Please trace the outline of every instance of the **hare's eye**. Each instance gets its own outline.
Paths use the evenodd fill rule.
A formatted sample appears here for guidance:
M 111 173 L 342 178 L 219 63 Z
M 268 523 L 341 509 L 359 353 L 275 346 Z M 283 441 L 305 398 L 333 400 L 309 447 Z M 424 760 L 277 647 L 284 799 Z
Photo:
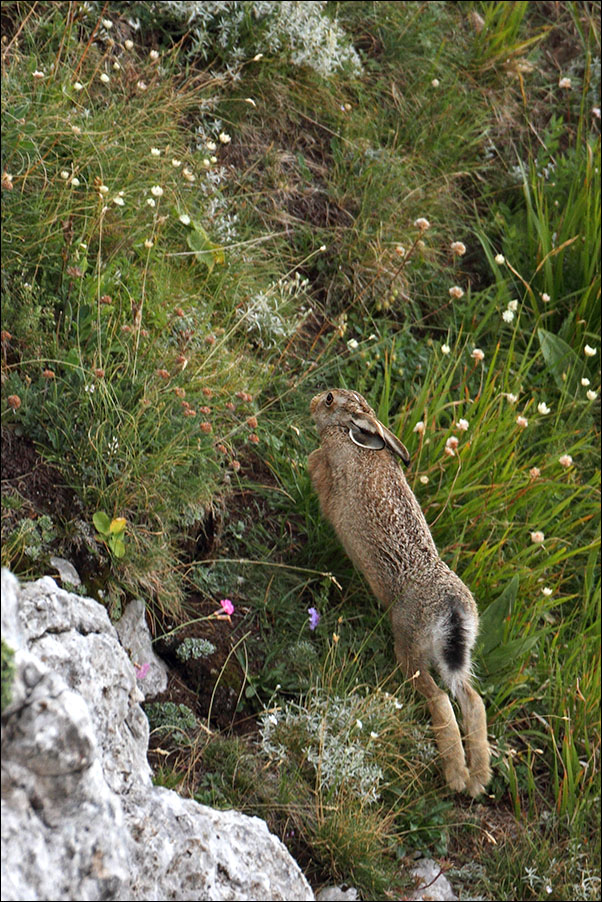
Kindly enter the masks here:
M 334 398 L 332 392 L 328 392 L 325 399 L 325 404 L 328 406 L 332 405 Z

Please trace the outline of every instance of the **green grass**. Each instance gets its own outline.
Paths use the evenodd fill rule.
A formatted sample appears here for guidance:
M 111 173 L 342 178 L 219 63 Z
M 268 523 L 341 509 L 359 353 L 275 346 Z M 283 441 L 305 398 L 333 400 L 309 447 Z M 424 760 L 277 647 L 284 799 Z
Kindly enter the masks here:
M 600 448 L 600 64 L 599 3 L 329 3 L 362 57 L 364 71 L 323 74 L 291 62 L 289 39 L 254 59 L 268 23 L 247 23 L 236 39 L 200 57 L 192 35 L 154 19 L 147 4 L 135 5 L 142 27 L 126 50 L 122 6 L 15 3 L 4 4 L 3 137 L 2 426 L 35 443 L 46 462 L 56 465 L 80 502 L 69 515 L 44 516 L 21 486 L 7 485 L 3 497 L 3 562 L 28 578 L 45 573 L 52 552 L 83 562 L 86 591 L 101 594 L 115 616 L 128 598 L 144 596 L 157 635 L 199 616 L 198 603 L 230 596 L 237 607 L 231 639 L 227 629 L 206 726 L 214 731 L 219 694 L 237 667 L 238 718 L 276 717 L 283 756 L 255 737 L 192 731 L 185 748 L 174 743 L 157 779 L 211 804 L 234 805 L 261 816 L 285 840 L 314 883 L 351 882 L 369 899 L 405 894 L 404 861 L 416 848 L 452 860 L 461 891 L 501 898 L 593 899 L 599 896 L 600 690 L 599 452 Z M 488 798 L 470 808 L 448 793 L 439 774 L 424 709 L 396 674 L 389 625 L 323 519 L 305 467 L 316 441 L 308 411 L 310 397 L 327 384 L 360 390 L 411 451 L 409 478 L 444 558 L 473 589 L 483 618 L 475 669 L 488 711 L 495 771 Z M 383 773 L 379 801 L 364 798 L 353 774 L 329 786 L 322 777 L 339 748 L 354 749 L 353 725 L 374 704 L 383 724 L 363 732 L 363 752 Z M 93 517 L 107 526 L 125 517 L 124 549 L 94 539 Z M 333 729 L 328 713 L 339 700 L 347 714 Z M 234 26 L 224 11 L 213 23 L 226 36 Z M 320 624 L 309 631 L 309 607 L 320 610 Z M 310 744 L 327 730 L 335 745 Z M 386 691 L 403 706 L 390 716 Z

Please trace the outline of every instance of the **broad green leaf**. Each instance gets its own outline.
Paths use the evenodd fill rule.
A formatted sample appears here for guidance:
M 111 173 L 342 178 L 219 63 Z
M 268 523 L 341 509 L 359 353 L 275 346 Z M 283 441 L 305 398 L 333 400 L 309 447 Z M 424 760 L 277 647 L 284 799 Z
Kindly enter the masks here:
M 206 265 L 211 272 L 215 263 L 223 264 L 225 259 L 222 247 L 211 241 L 207 233 L 199 223 L 194 220 L 191 224 L 192 228 L 187 235 L 187 241 L 190 249 L 194 251 L 196 259 Z
M 123 538 L 115 536 L 112 536 L 110 543 L 110 547 L 114 555 L 118 558 L 122 558 L 125 554 L 125 546 Z
M 548 370 L 553 377 L 559 389 L 574 394 L 578 387 L 578 378 L 581 374 L 583 364 L 573 349 L 562 339 L 557 335 L 542 329 L 538 329 L 538 336 L 543 356 Z
M 515 575 L 497 599 L 490 604 L 480 617 L 479 644 L 479 653 L 485 658 L 491 651 L 502 643 L 504 634 L 504 625 L 506 620 L 511 613 L 516 599 L 519 585 L 519 576 Z
M 103 535 L 109 535 L 110 531 L 111 522 L 107 514 L 102 511 L 97 511 L 93 516 L 93 521 L 94 525 L 99 532 Z

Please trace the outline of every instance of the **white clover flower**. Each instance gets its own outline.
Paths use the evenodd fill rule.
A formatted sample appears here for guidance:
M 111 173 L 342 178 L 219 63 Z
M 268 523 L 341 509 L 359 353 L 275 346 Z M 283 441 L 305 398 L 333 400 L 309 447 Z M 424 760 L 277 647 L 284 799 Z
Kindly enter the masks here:
M 213 164 L 217 163 L 218 161 L 216 156 L 211 156 L 210 158 L 210 162 Z
M 533 479 L 538 479 L 541 474 L 541 470 L 537 467 L 532 467 L 529 471 L 530 478 Z
M 143 80 L 139 80 L 137 83 L 137 88 L 141 91 L 146 91 L 148 86 L 147 85 Z
M 588 390 L 586 393 L 587 398 L 591 401 L 595 401 L 597 397 L 597 393 L 596 392 L 592 390 Z
M 413 225 L 417 228 L 422 232 L 427 231 L 430 227 L 430 223 L 427 219 L 423 217 L 419 217 L 414 221 Z
M 206 145 L 205 145 L 207 150 L 211 152 L 214 152 L 217 148 L 217 146 L 215 142 L 211 140 L 207 140 Z
M 453 253 L 459 256 L 465 255 L 466 251 L 466 247 L 463 242 L 459 241 L 453 241 L 450 246 Z
M 466 419 L 462 418 L 458 420 L 457 424 L 457 428 L 463 431 L 467 431 L 469 427 L 469 423 Z
M 121 66 L 119 62 L 116 60 L 115 60 L 112 67 L 114 71 L 119 71 L 121 70 Z
M 445 343 L 441 345 L 441 353 L 445 355 L 449 355 L 451 351 L 451 349 L 449 345 Z
M 127 39 L 124 43 L 124 48 L 129 51 L 133 49 L 134 45 L 134 43 L 131 39 Z
M 150 152 L 151 156 L 158 157 L 161 155 L 161 151 L 159 148 L 155 147 L 151 147 Z
M 510 403 L 514 403 L 518 400 L 518 396 L 512 393 L 503 393 L 503 395 Z
M 545 540 L 545 534 L 541 531 L 537 530 L 530 533 L 531 541 L 535 544 L 542 544 Z
M 495 257 L 494 259 L 496 264 L 501 265 L 505 264 L 505 257 L 500 253 L 498 253 Z
M 123 197 L 120 195 L 116 195 L 118 196 L 113 197 L 113 203 L 117 205 L 118 206 L 124 206 L 125 202 Z
M 372 731 L 370 733 L 370 738 L 375 739 L 377 739 L 379 736 L 378 732 Z
M 359 345 L 356 339 L 352 338 L 347 341 L 347 346 L 350 350 L 354 350 L 358 348 Z
M 589 378 L 585 377 L 581 379 L 581 384 L 583 387 L 587 387 L 590 385 L 590 381 Z
M 162 187 L 158 185 L 155 185 L 150 188 L 151 194 L 155 197 L 160 197 L 162 196 L 164 192 Z
M 573 463 L 572 457 L 568 454 L 564 454 L 559 458 L 559 462 L 562 467 L 567 468 L 571 467 Z
M 357 720 L 356 718 L 355 726 L 360 730 L 364 729 L 363 728 L 363 724 L 362 721 L 358 718 Z
M 159 59 L 159 53 L 156 49 L 152 49 L 149 54 L 149 58 L 153 61 L 155 61 Z
M 110 82 L 110 77 L 106 73 L 102 73 L 99 77 L 101 82 L 105 83 L 106 84 Z
M 74 187 L 79 187 L 81 183 L 79 179 L 77 177 L 73 177 L 71 181 L 71 186 Z
M 326 245 L 321 245 L 319 249 L 320 252 L 325 252 L 327 249 Z
M 147 205 L 151 207 L 155 207 L 157 205 L 156 204 L 155 200 L 151 197 L 146 200 Z
M 584 352 L 586 356 L 591 357 L 595 356 L 597 352 L 597 349 L 592 347 L 587 344 L 586 344 L 584 348 Z
M 541 295 L 542 300 L 544 303 L 548 303 L 550 300 L 551 299 L 549 295 L 545 292 Z
M 542 588 L 542 593 L 547 597 L 551 596 L 553 594 L 553 590 L 547 586 Z
M 570 89 L 572 85 L 571 78 L 567 77 L 561 77 L 558 83 L 558 87 L 561 89 Z
M 439 79 L 435 78 L 433 78 L 431 82 L 432 87 L 437 88 L 440 86 L 440 82 Z
M 186 225 L 190 225 L 191 220 L 190 216 L 184 213 L 179 216 L 179 220 L 182 224 Z
M 444 452 L 450 456 L 454 456 L 459 443 L 458 437 L 454 436 L 450 436 L 447 440 L 445 445 Z
M 174 168 L 178 168 L 181 166 L 182 162 L 183 161 L 173 158 L 171 161 L 171 163 Z
M 205 169 L 209 169 L 211 165 L 211 164 L 210 160 L 208 158 L 204 158 L 202 161 L 202 165 Z
M 502 316 L 503 321 L 507 323 L 511 323 L 513 321 L 514 317 L 514 313 L 511 309 L 507 309 L 503 311 Z
M 61 170 L 60 175 L 61 178 L 65 180 L 67 180 L 69 178 L 70 174 L 70 172 L 66 170 Z
M 525 428 L 528 426 L 528 420 L 524 416 L 520 415 L 516 417 L 516 422 L 520 427 Z
M 104 27 L 108 30 L 112 29 L 113 27 L 113 22 L 109 19 L 102 19 L 102 23 Z
M 449 295 L 454 298 L 459 299 L 464 296 L 464 291 L 461 287 L 456 285 L 449 288 Z
M 40 70 L 36 70 L 32 73 L 32 77 L 36 79 L 41 79 L 45 78 L 45 73 Z
M 145 248 L 149 249 L 153 247 L 154 243 L 152 240 L 153 239 L 146 239 L 144 243 Z
M 82 83 L 78 81 L 76 81 L 73 86 L 74 90 L 78 92 L 82 90 L 83 90 L 84 87 Z M 72 127 L 76 129 L 76 126 Z
M 518 308 L 518 300 L 514 299 L 509 302 L 507 306 L 509 311 L 516 312 Z
M 594 117 L 594 118 L 599 119 L 601 118 L 601 111 L 599 107 L 593 107 L 591 111 L 591 112 Z
M 418 421 L 420 422 L 417 422 L 413 429 L 413 432 L 421 434 L 423 434 L 425 430 L 425 423 L 422 421 Z
M 406 253 L 406 248 L 401 245 L 396 245 L 395 249 L 395 254 L 401 257 L 404 257 Z
M 550 413 L 550 409 L 547 405 L 546 402 L 540 402 L 537 408 L 538 412 L 542 415 L 546 415 Z
M 219 141 L 223 144 L 228 145 L 231 141 L 231 136 L 225 132 L 221 132 L 219 135 Z
M 471 353 L 471 357 L 476 360 L 479 361 L 483 361 L 485 356 L 483 351 L 479 348 L 475 348 Z
M 99 185 L 97 190 L 101 195 L 105 195 L 108 194 L 109 190 L 108 186 L 107 186 L 103 184 Z
M 421 475 L 423 476 L 420 476 L 419 481 L 424 485 L 428 484 L 429 482 L 429 477 L 425 475 Z
M 401 710 L 403 707 L 403 703 L 398 700 L 399 699 L 395 699 L 394 703 L 394 707 L 398 710 Z

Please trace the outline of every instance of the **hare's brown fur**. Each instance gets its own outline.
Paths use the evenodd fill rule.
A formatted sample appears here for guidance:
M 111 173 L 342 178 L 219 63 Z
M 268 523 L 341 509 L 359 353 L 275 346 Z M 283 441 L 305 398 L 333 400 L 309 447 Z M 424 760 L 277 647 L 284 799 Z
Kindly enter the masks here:
M 313 398 L 310 407 L 322 444 L 308 458 L 309 471 L 325 517 L 331 522 L 354 565 L 363 573 L 375 595 L 388 611 L 392 625 L 396 657 L 406 676 L 426 698 L 447 782 L 454 791 L 466 789 L 473 797 L 482 792 L 490 777 L 486 714 L 482 700 L 471 684 L 471 652 L 478 631 L 478 614 L 473 596 L 458 576 L 441 560 L 422 512 L 395 456 L 408 460 L 407 450 L 379 421 L 363 397 L 354 391 L 333 388 Z M 442 679 L 457 698 L 462 712 L 467 756 L 448 694 L 438 687 L 428 670 L 434 664 Z

